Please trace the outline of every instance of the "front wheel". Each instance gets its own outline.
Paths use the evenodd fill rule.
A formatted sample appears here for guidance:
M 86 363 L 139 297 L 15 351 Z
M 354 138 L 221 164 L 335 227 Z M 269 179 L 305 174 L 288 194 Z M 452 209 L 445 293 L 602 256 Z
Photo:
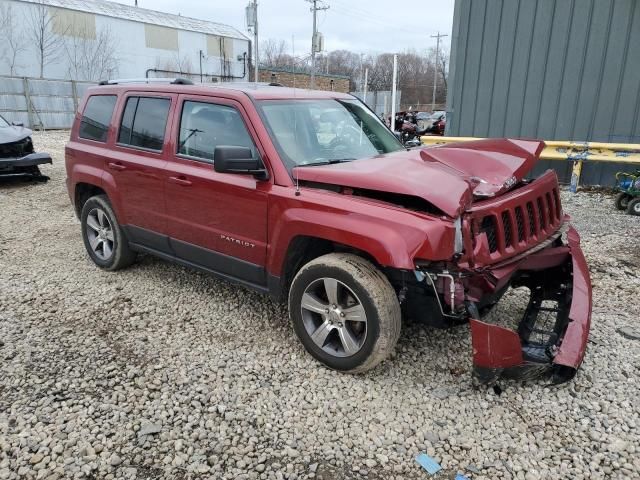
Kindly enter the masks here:
M 333 369 L 355 373 L 370 370 L 387 357 L 393 350 L 400 334 L 401 312 L 396 293 L 386 277 L 368 261 L 356 255 L 332 253 L 318 258 L 303 266 L 293 280 L 289 295 L 289 311 L 295 332 L 308 352 L 318 360 Z
M 618 193 L 615 199 L 615 205 L 618 210 L 626 210 L 628 207 L 629 202 L 632 198 L 632 196 L 624 192 L 619 192 L 621 193 Z
M 629 201 L 627 208 L 627 213 L 633 215 L 640 216 L 640 197 L 636 197 Z

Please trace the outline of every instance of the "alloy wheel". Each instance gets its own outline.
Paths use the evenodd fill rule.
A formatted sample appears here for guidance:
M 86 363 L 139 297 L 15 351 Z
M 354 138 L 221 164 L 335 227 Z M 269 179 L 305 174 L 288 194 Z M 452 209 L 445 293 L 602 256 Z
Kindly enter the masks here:
M 100 259 L 106 261 L 113 255 L 114 247 L 114 233 L 112 225 L 106 213 L 101 208 L 94 208 L 88 214 L 86 220 L 86 234 L 91 248 L 94 254 Z
M 321 278 L 314 281 L 305 289 L 301 302 L 301 310 L 304 327 L 312 341 L 325 352 L 333 356 L 342 357 L 348 357 L 356 354 L 362 347 L 365 341 L 367 333 L 367 318 L 363 304 L 349 287 L 339 280 L 332 278 Z

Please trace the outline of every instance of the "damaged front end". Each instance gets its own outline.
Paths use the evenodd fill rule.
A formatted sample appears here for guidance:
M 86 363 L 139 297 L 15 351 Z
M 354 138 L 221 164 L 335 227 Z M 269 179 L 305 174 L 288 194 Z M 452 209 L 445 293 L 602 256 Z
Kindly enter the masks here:
M 50 155 L 46 153 L 36 153 L 34 149 L 30 130 L 19 125 L 11 125 L 0 116 L 0 180 L 26 179 L 38 181 L 46 181 L 50 178 L 42 174 L 38 165 L 51 164 L 52 160 Z
M 591 284 L 587 265 L 580 247 L 580 239 L 575 229 L 569 227 L 566 233 L 567 244 L 558 240 L 553 246 L 528 256 L 522 261 L 508 267 L 508 271 L 493 272 L 489 270 L 484 275 L 485 280 L 497 287 L 504 281 L 504 274 L 509 277 L 508 283 L 501 289 L 524 287 L 529 293 L 525 311 L 514 330 L 484 320 L 484 313 L 488 313 L 493 305 L 488 305 L 481 309 L 471 307 L 472 314 L 470 319 L 472 336 L 474 373 L 480 381 L 491 383 L 501 376 L 526 379 L 550 374 L 554 383 L 560 383 L 572 379 L 584 357 L 589 332 L 591 316 Z
M 446 265 L 429 264 L 417 265 L 416 276 L 419 283 L 431 290 L 441 314 L 438 326 L 451 325 L 469 320 L 471 327 L 473 352 L 474 374 L 482 382 L 491 383 L 502 377 L 526 379 L 550 375 L 554 383 L 568 381 L 574 376 L 584 357 L 590 326 L 592 301 L 589 271 L 581 248 L 578 234 L 562 211 L 555 174 L 549 172 L 540 178 L 501 197 L 479 202 L 463 214 L 464 252 Z M 509 314 L 499 308 L 499 304 L 507 304 Z M 521 315 L 513 315 L 519 309 Z

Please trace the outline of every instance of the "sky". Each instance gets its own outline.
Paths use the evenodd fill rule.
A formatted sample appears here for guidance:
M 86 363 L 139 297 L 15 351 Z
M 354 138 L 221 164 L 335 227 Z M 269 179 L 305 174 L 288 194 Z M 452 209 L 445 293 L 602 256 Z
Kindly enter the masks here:
M 439 32 L 449 35 L 440 41 L 449 49 L 454 7 L 454 0 L 391 1 L 387 0 L 325 0 L 322 4 L 331 8 L 318 13 L 318 30 L 324 34 L 326 51 L 346 49 L 361 53 L 402 52 L 410 49 L 423 51 L 435 45 L 436 39 L 429 36 Z M 258 0 L 259 35 L 261 39 L 273 38 L 286 41 L 290 50 L 293 41 L 296 56 L 302 56 L 310 50 L 312 23 L 311 4 L 304 0 Z M 229 24 L 246 34 L 244 12 L 248 0 L 137 0 L 140 7 Z M 116 0 L 122 3 L 133 5 L 135 0 Z

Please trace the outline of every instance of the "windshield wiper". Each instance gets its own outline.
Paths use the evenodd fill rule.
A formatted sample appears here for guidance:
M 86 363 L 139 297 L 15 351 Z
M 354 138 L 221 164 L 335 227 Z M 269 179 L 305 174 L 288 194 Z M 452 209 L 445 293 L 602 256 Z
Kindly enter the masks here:
M 355 160 L 355 158 L 345 158 L 341 159 L 334 159 L 317 162 L 308 163 L 296 165 L 298 167 L 314 166 L 325 165 L 341 163 L 346 163 Z

